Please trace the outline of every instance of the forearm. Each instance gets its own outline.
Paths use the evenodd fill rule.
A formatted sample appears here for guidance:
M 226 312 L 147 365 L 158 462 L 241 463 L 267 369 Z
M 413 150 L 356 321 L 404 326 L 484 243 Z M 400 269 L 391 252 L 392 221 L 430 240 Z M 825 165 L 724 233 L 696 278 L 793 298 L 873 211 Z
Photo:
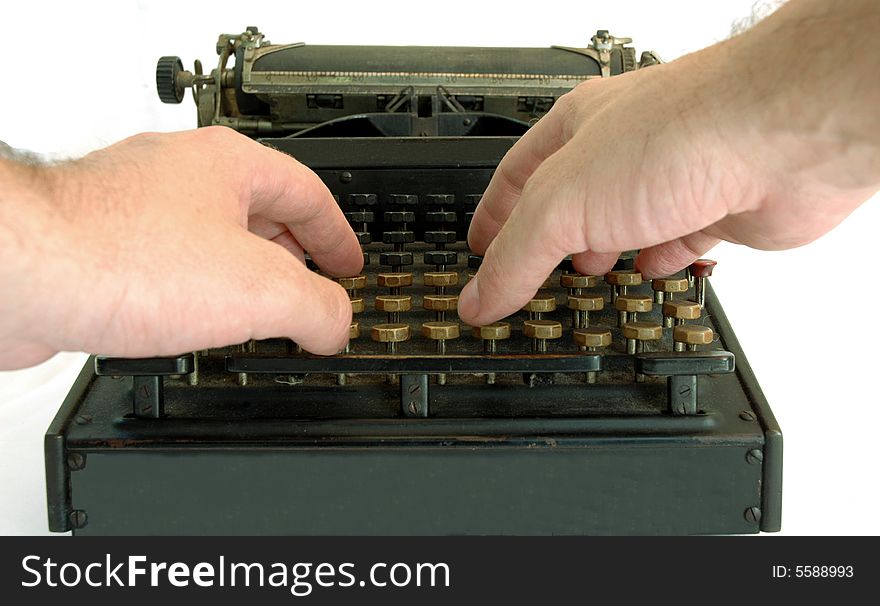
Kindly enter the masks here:
M 793 0 L 752 29 L 708 51 L 724 67 L 718 74 L 718 95 L 725 101 L 718 106 L 729 115 L 719 117 L 756 146 L 778 150 L 780 155 L 763 154 L 762 161 L 771 170 L 800 177 L 841 191 L 876 190 L 880 181 L 880 33 L 880 5 L 874 0 Z

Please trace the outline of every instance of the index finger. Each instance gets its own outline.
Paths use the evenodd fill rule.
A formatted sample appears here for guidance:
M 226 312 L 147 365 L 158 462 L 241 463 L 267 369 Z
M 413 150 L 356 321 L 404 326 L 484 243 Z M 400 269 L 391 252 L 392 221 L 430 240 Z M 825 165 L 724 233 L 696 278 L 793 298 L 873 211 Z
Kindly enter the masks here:
M 527 181 L 542 162 L 564 145 L 570 135 L 566 126 L 573 100 L 570 93 L 559 98 L 548 113 L 526 132 L 510 149 L 499 164 L 476 210 L 468 232 L 468 245 L 477 254 L 483 255 L 506 221 L 521 195 Z
M 286 225 L 296 239 L 324 271 L 337 276 L 357 275 L 363 268 L 363 256 L 358 240 L 328 188 L 314 172 L 293 158 L 278 151 L 253 142 L 254 149 L 251 155 L 249 166 L 249 215 L 258 214 L 266 219 Z

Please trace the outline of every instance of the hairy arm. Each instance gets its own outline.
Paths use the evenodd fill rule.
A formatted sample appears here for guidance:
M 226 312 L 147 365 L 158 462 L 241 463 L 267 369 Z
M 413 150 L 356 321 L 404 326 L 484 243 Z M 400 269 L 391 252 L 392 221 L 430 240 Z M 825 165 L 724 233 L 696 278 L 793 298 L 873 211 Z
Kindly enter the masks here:
M 18 368 L 37 363 L 64 349 L 133 357 L 167 355 L 243 342 L 251 338 L 288 337 L 316 354 L 337 353 L 346 344 L 352 308 L 342 287 L 304 267 L 304 251 L 308 251 L 325 273 L 338 276 L 358 274 L 363 266 L 359 243 L 321 179 L 293 159 L 224 128 L 208 128 L 179 133 L 139 135 L 75 161 L 48 166 L 0 158 L 0 338 L 0 368 Z
M 603 80 L 589 80 L 566 95 L 505 155 L 474 216 L 469 233 L 469 246 L 485 258 L 479 271 L 462 292 L 458 309 L 463 321 L 483 325 L 520 309 L 564 256 L 572 255 L 575 267 L 584 274 L 604 274 L 624 250 L 641 249 L 635 264 L 649 278 L 677 272 L 723 239 L 763 249 L 782 249 L 803 245 L 826 233 L 880 188 L 880 110 L 880 4 L 873 0 L 794 0 L 743 34 L 670 63 Z

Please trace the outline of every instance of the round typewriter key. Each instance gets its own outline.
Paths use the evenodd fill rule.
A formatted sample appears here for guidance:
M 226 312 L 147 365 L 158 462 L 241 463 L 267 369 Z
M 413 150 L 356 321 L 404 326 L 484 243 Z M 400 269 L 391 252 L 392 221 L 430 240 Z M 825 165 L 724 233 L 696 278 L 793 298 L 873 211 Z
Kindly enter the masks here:
M 620 294 L 614 302 L 615 308 L 618 312 L 618 325 L 622 326 L 627 323 L 637 321 L 637 313 L 648 312 L 652 310 L 653 303 L 651 297 L 643 295 L 630 295 Z
M 599 279 L 597 276 L 576 274 L 577 273 L 563 273 L 560 277 L 560 285 L 565 288 L 572 289 L 592 288 L 598 284 Z M 576 292 L 571 292 L 572 295 L 581 294 Z
M 482 326 L 476 326 L 472 327 L 472 335 L 485 341 L 494 341 L 508 339 L 511 335 L 511 325 L 506 322 L 497 322 Z M 495 352 L 486 352 L 490 354 Z
M 426 286 L 439 287 L 444 287 L 457 285 L 459 280 L 458 272 L 426 272 L 424 275 L 424 283 Z
M 397 343 L 407 341 L 410 336 L 410 329 L 408 325 L 396 323 L 389 323 L 374 325 L 371 329 L 371 338 L 375 341 L 386 344 L 386 349 L 387 353 L 392 354 L 396 353 L 396 347 Z
M 576 344 L 581 348 L 589 349 L 590 348 L 606 347 L 610 345 L 612 341 L 612 335 L 610 330 L 602 327 L 579 328 L 573 331 L 573 337 Z
M 413 283 L 413 274 L 408 272 L 398 272 L 396 273 L 379 273 L 377 276 L 377 285 L 381 287 L 394 287 L 392 288 L 411 286 Z
M 365 275 L 357 275 L 359 276 L 337 278 L 336 281 L 345 289 L 350 291 L 365 288 L 367 281 Z
M 675 325 L 679 325 L 683 324 L 685 320 L 692 320 L 700 318 L 702 310 L 701 306 L 697 303 L 690 301 L 666 301 L 663 305 L 664 324 L 667 328 Z
M 610 330 L 600 327 L 579 328 L 572 332 L 575 343 L 581 351 L 585 351 L 596 352 L 599 348 L 609 346 L 612 342 L 612 335 Z M 588 383 L 595 383 L 597 379 L 597 371 L 591 371 L 586 373 L 586 379 Z
M 460 328 L 457 322 L 436 321 L 438 322 L 426 322 L 422 324 L 422 334 L 423 336 L 436 342 L 436 353 L 439 355 L 445 355 L 446 351 L 446 340 L 453 339 L 460 337 Z M 443 386 L 446 382 L 446 376 L 443 372 L 437 375 L 437 383 Z
M 451 311 L 457 309 L 458 296 L 454 295 L 425 295 L 423 298 L 423 308 L 427 310 L 436 311 Z
M 408 295 L 378 295 L 375 299 L 375 308 L 379 311 L 389 313 L 408 311 L 411 309 L 412 296 Z
M 654 302 L 659 305 L 663 304 L 665 300 L 672 300 L 673 293 L 679 293 L 686 292 L 689 286 L 687 278 L 665 278 L 663 279 L 656 279 L 652 280 L 651 285 L 654 292 Z
M 351 299 L 352 309 L 352 313 L 356 314 L 364 312 L 365 308 L 365 303 L 363 298 L 357 298 Z
M 391 266 L 393 268 L 399 268 L 399 267 L 413 264 L 413 255 L 411 252 L 403 251 L 387 251 L 379 253 L 379 261 L 381 265 Z
M 472 327 L 472 336 L 482 339 L 484 353 L 491 355 L 497 353 L 497 341 L 510 338 L 511 334 L 511 325 L 506 322 L 497 322 L 482 326 L 476 326 Z M 494 384 L 496 379 L 496 373 L 486 373 L 486 384 Z
M 433 265 L 441 268 L 450 265 L 455 265 L 458 263 L 457 252 L 453 251 L 444 251 L 437 250 L 433 251 L 424 251 L 423 260 L 426 265 Z
M 384 222 L 389 223 L 410 223 L 415 221 L 415 214 L 411 211 L 386 211 L 383 216 Z
M 644 351 L 646 341 L 653 341 L 662 338 L 662 333 L 663 327 L 657 324 L 646 322 L 632 322 L 622 325 L 622 332 L 627 344 L 627 353 L 633 355 Z M 643 382 L 645 378 L 643 374 L 636 373 L 636 381 Z
M 589 312 L 602 310 L 604 307 L 604 297 L 597 295 L 573 295 L 568 297 L 567 304 L 572 311 L 573 323 L 573 328 L 587 328 L 589 325 Z
M 642 284 L 642 277 L 641 273 L 631 270 L 615 270 L 605 274 L 605 279 L 606 283 L 612 286 L 612 304 L 617 296 L 627 294 L 627 288 L 630 286 L 636 286 Z
M 714 338 L 714 333 L 710 327 L 699 325 L 686 325 L 682 324 L 674 328 L 673 333 L 673 338 L 675 347 L 675 351 L 685 351 L 685 349 L 692 351 L 696 351 L 698 345 L 706 345 L 711 344 Z
M 424 231 L 424 240 L 426 243 L 443 244 L 455 243 L 457 239 L 455 231 Z
M 543 313 L 553 312 L 556 308 L 556 300 L 554 296 L 539 296 L 530 300 L 523 308 L 523 310 L 529 312 L 529 320 L 540 320 Z
M 536 319 L 525 321 L 523 325 L 523 331 L 526 336 L 533 339 L 533 350 L 544 354 L 547 350 L 546 340 L 550 339 L 556 339 L 562 336 L 562 326 L 560 322 L 545 320 Z
M 411 243 L 415 241 L 414 231 L 385 231 L 382 235 L 382 242 L 388 244 L 402 244 Z
M 390 194 L 389 200 L 391 204 L 402 205 L 418 205 L 418 196 L 410 194 Z
M 429 339 L 443 341 L 451 339 L 460 337 L 460 327 L 458 323 L 454 322 L 444 322 L 426 322 L 422 324 L 422 335 Z

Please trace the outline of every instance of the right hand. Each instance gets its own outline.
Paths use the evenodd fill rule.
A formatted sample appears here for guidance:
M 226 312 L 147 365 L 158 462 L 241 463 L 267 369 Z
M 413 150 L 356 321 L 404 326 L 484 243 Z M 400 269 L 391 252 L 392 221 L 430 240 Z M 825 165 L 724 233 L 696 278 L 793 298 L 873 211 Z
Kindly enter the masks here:
M 484 325 L 514 313 L 526 303 L 565 256 L 571 255 L 576 271 L 600 276 L 610 270 L 623 250 L 641 249 L 635 265 L 647 278 L 664 277 L 681 270 L 722 240 L 769 250 L 790 248 L 808 243 L 830 230 L 876 190 L 876 185 L 854 184 L 838 174 L 826 180 L 834 148 L 810 147 L 767 119 L 774 109 L 746 97 L 748 87 L 728 68 L 730 49 L 721 44 L 679 60 L 610 78 L 587 81 L 559 99 L 550 111 L 515 144 L 500 163 L 473 217 L 468 239 L 471 250 L 485 256 L 478 272 L 462 291 L 458 307 L 460 317 L 470 325 Z

